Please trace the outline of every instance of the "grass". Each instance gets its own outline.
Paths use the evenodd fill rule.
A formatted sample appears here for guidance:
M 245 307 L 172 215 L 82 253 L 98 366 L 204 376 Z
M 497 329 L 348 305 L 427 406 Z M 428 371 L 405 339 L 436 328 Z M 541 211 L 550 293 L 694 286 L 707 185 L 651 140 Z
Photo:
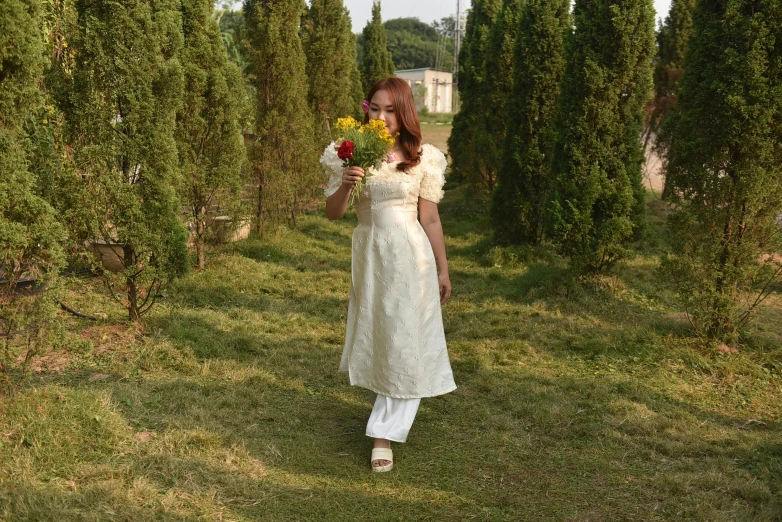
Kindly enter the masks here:
M 451 131 L 452 126 L 450 124 L 428 123 L 422 122 L 421 124 L 423 143 L 428 143 L 433 145 L 440 149 L 444 153 L 448 153 L 447 141 Z
M 105 312 L 108 318 L 93 324 L 68 317 L 70 341 L 61 349 L 37 358 L 34 372 L 0 403 L 0 521 L 55 521 L 524 520 L 716 520 L 782 520 L 782 307 L 766 305 L 738 353 L 725 353 L 695 340 L 656 269 L 655 249 L 645 249 L 615 274 L 571 284 L 562 261 L 548 249 L 500 248 L 490 244 L 484 202 L 468 195 L 466 186 L 449 189 L 441 206 L 454 288 L 453 298 L 444 306 L 445 327 L 458 389 L 450 395 L 424 400 L 407 444 L 395 446 L 396 470 L 379 476 L 369 471 L 370 440 L 363 435 L 370 407 L 365 391 L 348 387 L 345 377 L 337 373 L 347 307 L 351 235 L 355 215 L 333 224 L 317 213 L 301 218 L 299 230 L 284 230 L 271 240 L 249 240 L 212 251 L 206 270 L 192 273 L 169 290 L 142 330 L 122 322 L 124 311 L 114 306 L 99 287 L 73 282 L 68 293 L 69 304 L 88 313 Z M 660 205 L 651 203 L 653 234 L 662 242 Z
M 423 123 L 427 123 L 431 124 L 435 123 L 440 124 L 451 124 L 455 113 L 441 113 L 429 112 L 425 113 L 418 113 L 419 120 Z

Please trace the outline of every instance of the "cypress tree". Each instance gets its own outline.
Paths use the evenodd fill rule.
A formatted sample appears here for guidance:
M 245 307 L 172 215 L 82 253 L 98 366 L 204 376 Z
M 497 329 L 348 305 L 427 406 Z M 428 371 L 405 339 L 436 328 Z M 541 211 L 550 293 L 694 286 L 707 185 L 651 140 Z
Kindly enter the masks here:
M 670 217 L 669 229 L 672 240 L 672 255 L 663 265 L 666 273 L 673 276 L 694 325 L 703 333 L 716 340 L 734 341 L 756 307 L 782 279 L 782 235 L 779 228 L 782 211 L 782 36 L 782 5 L 776 0 L 717 0 L 696 3 L 693 24 L 677 106 L 665 126 L 669 140 L 667 175 L 674 211 Z
M 318 148 L 314 138 L 312 113 L 307 102 L 307 80 L 305 74 L 305 58 L 299 33 L 301 18 L 307 8 L 303 0 L 245 0 L 244 9 L 248 42 L 251 80 L 257 93 L 255 104 L 255 135 L 252 140 L 250 154 L 251 166 L 257 181 L 256 215 L 258 233 L 263 232 L 265 222 L 276 225 L 287 219 L 296 227 L 296 213 L 314 198 L 318 188 L 320 172 L 317 164 Z
M 558 119 L 558 139 L 554 150 L 553 167 L 556 178 L 556 191 L 552 214 L 555 237 L 563 253 L 570 256 L 573 267 L 582 272 L 595 272 L 607 269 L 630 253 L 627 245 L 639 232 L 643 226 L 644 192 L 641 180 L 642 150 L 640 141 L 645 105 L 651 97 L 651 61 L 654 50 L 654 12 L 651 0 L 611 0 L 604 2 L 577 0 L 574 9 L 575 32 L 568 43 Z
M 391 54 L 387 47 L 387 34 L 381 18 L 381 6 L 379 0 L 373 0 L 372 13 L 372 18 L 363 29 L 363 35 L 364 39 L 362 77 L 364 92 L 368 92 L 374 83 L 381 79 L 395 76 L 395 68 Z
M 184 102 L 177 116 L 177 142 L 182 180 L 179 186 L 180 199 L 187 207 L 195 229 L 194 240 L 199 268 L 205 267 L 205 242 L 215 215 L 213 207 L 229 208 L 234 207 L 242 186 L 241 170 L 246 153 L 238 119 L 245 97 L 243 79 L 237 65 L 229 62 L 218 24 L 212 16 L 212 0 L 181 0 L 184 43 L 184 49 L 181 55 L 185 79 Z
M 354 61 L 357 67 L 351 67 L 350 72 L 350 81 L 351 89 L 359 103 L 363 102 L 364 97 L 368 91 L 365 91 L 363 85 L 362 73 L 359 64 L 358 55 L 359 51 L 358 46 L 357 37 L 351 30 L 350 35 L 350 48 L 354 49 Z M 356 110 L 356 116 L 359 116 L 359 122 L 363 114 L 359 104 L 359 109 Z
M 673 0 L 669 12 L 657 36 L 657 43 L 658 51 L 655 63 L 654 76 L 654 108 L 649 119 L 649 128 L 647 132 L 647 139 L 655 139 L 654 145 L 656 152 L 664 158 L 668 147 L 668 139 L 665 134 L 660 132 L 664 121 L 672 108 L 676 106 L 679 82 L 682 77 L 687 44 L 692 32 L 692 18 L 695 4 L 695 0 Z M 667 199 L 669 195 L 667 184 L 663 190 L 662 199 Z
M 490 193 L 494 191 L 498 169 L 501 163 L 503 147 L 505 143 L 508 111 L 513 83 L 513 53 L 523 0 L 503 0 L 501 9 L 496 21 L 490 29 L 484 65 L 485 79 L 480 90 L 474 94 L 474 105 L 481 109 L 475 111 L 475 119 L 470 153 L 472 160 L 470 164 L 468 180 L 475 186 L 483 188 Z
M 309 81 L 309 102 L 315 117 L 317 138 L 325 146 L 331 139 L 330 126 L 340 117 L 351 115 L 357 118 L 360 116 L 363 93 L 356 57 L 356 41 L 351 29 L 352 25 L 349 14 L 343 4 L 342 0 L 313 0 L 302 27 L 302 42 L 307 61 L 306 73 Z
M 79 179 L 73 169 L 72 156 L 69 152 L 64 131 L 64 116 L 58 105 L 66 105 L 67 86 L 73 70 L 75 57 L 73 47 L 69 45 L 69 39 L 76 31 L 76 17 L 73 2 L 47 2 L 43 4 L 46 53 L 49 57 L 44 73 L 43 94 L 45 101 L 40 114 L 43 125 L 29 125 L 34 146 L 30 160 L 30 170 L 36 173 L 36 187 L 41 196 L 55 208 L 60 222 L 64 224 L 68 230 L 76 231 L 80 226 L 78 213 L 73 211 L 78 207 L 77 200 L 81 195 L 78 189 Z M 66 243 L 72 252 L 80 250 L 83 245 Z M 79 234 L 73 234 L 69 239 L 74 240 Z
M 37 344 L 37 334 L 42 324 L 51 315 L 45 313 L 48 300 L 42 296 L 30 298 L 16 293 L 17 285 L 26 278 L 45 280 L 56 274 L 63 262 L 61 243 L 64 238 L 64 230 L 56 219 L 54 209 L 37 194 L 36 177 L 28 168 L 28 158 L 33 152 L 34 145 L 25 129 L 26 125 L 41 125 L 46 116 L 41 114 L 43 99 L 39 87 L 42 80 L 45 62 L 43 42 L 44 32 L 41 23 L 41 4 L 36 0 L 7 0 L 0 17 L 0 257 L 0 335 L 4 340 L 4 360 L 0 365 L 0 371 L 15 361 L 10 350 L 12 338 L 23 328 L 27 331 L 31 345 Z
M 496 239 L 502 243 L 540 243 L 544 232 L 546 207 L 549 203 L 552 180 L 551 159 L 555 134 L 554 122 L 565 62 L 564 46 L 565 38 L 572 27 L 568 0 L 527 0 L 521 14 L 514 56 L 514 81 L 508 113 L 508 131 L 492 202 L 491 217 Z
M 188 260 L 185 229 L 179 217 L 180 205 L 175 192 L 179 174 L 175 136 L 177 111 L 182 104 L 183 72 L 177 57 L 182 47 L 182 26 L 178 0 L 77 0 L 78 32 L 73 43 L 77 50 L 69 104 L 65 110 L 69 136 L 86 193 L 90 196 L 89 206 L 81 210 L 87 238 L 111 244 L 125 269 L 115 276 L 104 271 L 108 288 L 128 310 L 130 320 L 137 321 L 152 305 L 162 286 L 187 270 Z M 117 287 L 127 295 L 120 297 Z
M 502 0 L 474 0 L 466 22 L 465 34 L 459 56 L 458 91 L 461 107 L 458 113 L 454 116 L 452 130 L 447 142 L 449 155 L 451 159 L 451 177 L 455 179 L 467 179 L 474 161 L 472 156 L 474 135 L 476 120 L 484 111 L 493 112 L 488 108 L 481 105 L 481 95 L 486 78 L 485 62 L 491 29 L 499 15 L 502 5 Z

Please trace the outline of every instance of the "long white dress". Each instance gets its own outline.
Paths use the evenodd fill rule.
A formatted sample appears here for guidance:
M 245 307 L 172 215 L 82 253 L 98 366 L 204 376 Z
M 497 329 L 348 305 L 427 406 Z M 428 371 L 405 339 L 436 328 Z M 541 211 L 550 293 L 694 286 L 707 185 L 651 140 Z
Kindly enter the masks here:
M 421 163 L 407 173 L 396 170 L 397 162 L 385 163 L 367 177 L 356 205 L 358 223 L 352 237 L 352 275 L 345 342 L 339 370 L 348 373 L 351 385 L 364 387 L 386 397 L 409 399 L 441 395 L 456 389 L 448 356 L 442 321 L 437 271 L 433 251 L 418 218 L 418 197 L 437 203 L 443 196 L 444 173 L 447 163 L 443 154 L 434 146 L 422 145 Z M 330 174 L 326 197 L 330 196 L 340 187 L 343 167 L 333 144 L 326 148 L 320 161 Z

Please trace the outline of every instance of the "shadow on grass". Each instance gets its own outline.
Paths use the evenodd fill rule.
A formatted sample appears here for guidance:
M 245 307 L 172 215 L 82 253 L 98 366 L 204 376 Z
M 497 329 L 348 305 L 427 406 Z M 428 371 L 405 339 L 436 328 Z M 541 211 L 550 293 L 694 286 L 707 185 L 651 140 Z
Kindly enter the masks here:
M 347 307 L 347 296 L 343 297 L 316 294 L 302 291 L 286 295 L 270 284 L 269 287 L 259 286 L 251 289 L 259 294 L 254 295 L 237 289 L 230 285 L 217 283 L 208 285 L 200 284 L 183 284 L 178 289 L 178 295 L 173 304 L 198 309 L 231 309 L 240 308 L 254 312 L 275 312 L 281 314 L 305 314 L 325 320 L 337 320 L 344 317 Z M 152 318 L 149 322 L 157 324 L 158 320 Z
M 181 313 L 171 320 L 156 321 L 153 326 L 178 349 L 188 350 L 200 361 L 211 359 L 233 360 L 240 362 L 261 362 L 278 356 L 280 368 L 286 366 L 286 358 L 296 354 L 298 358 L 311 355 L 314 350 L 325 343 L 335 350 L 342 345 L 344 328 L 337 330 L 328 329 L 320 331 L 315 327 L 310 335 L 304 335 L 308 325 L 298 325 L 296 331 L 297 335 L 289 335 L 295 329 L 286 330 L 284 326 L 265 327 L 245 324 L 240 315 L 234 321 L 226 321 L 219 318 L 207 318 L 199 314 Z M 335 369 L 338 362 L 338 353 L 336 356 Z
M 589 497 L 589 491 L 610 491 L 618 496 L 636 495 L 641 506 L 647 502 L 644 512 L 634 515 L 644 519 L 651 516 L 655 504 L 660 501 L 672 519 L 687 515 L 696 519 L 744 519 L 749 514 L 772 521 L 782 515 L 776 496 L 782 486 L 778 422 L 747 424 L 747 419 L 706 410 L 636 380 L 632 376 L 597 379 L 591 375 L 548 378 L 535 375 L 516 376 L 483 368 L 457 379 L 462 386 L 459 406 L 463 411 L 462 422 L 454 421 L 448 431 L 475 445 L 485 447 L 486 433 L 508 433 L 512 440 L 505 439 L 503 452 L 526 462 L 519 467 L 552 471 L 532 476 L 579 498 Z M 613 504 L 614 495 L 605 495 L 608 505 L 596 519 L 633 518 L 627 510 Z M 507 470 L 508 474 L 518 476 L 521 469 Z M 552 475 L 565 475 L 557 482 Z
M 141 452 L 134 460 L 132 476 L 142 476 L 166 488 L 178 488 L 189 497 L 202 495 L 204 491 L 219 491 L 219 498 L 239 498 L 245 501 L 239 512 L 252 519 L 275 520 L 307 520 L 319 513 L 326 518 L 345 520 L 379 520 L 462 519 L 475 509 L 476 498 L 453 494 L 446 488 L 433 486 L 422 462 L 397 445 L 397 475 L 375 476 L 369 469 L 371 442 L 363 433 L 370 406 L 361 390 L 346 390 L 342 399 L 328 390 L 318 390 L 265 375 L 245 379 L 241 382 L 176 380 L 146 384 L 141 388 L 117 382 L 110 391 L 123 414 L 133 426 L 154 431 L 159 445 L 170 447 L 174 441 L 166 437 L 180 437 L 173 448 L 158 452 L 153 438 L 148 456 Z M 246 469 L 229 469 L 238 463 L 256 462 L 255 474 Z M 193 433 L 192 441 L 180 439 Z M 404 484 L 395 483 L 402 476 Z
M 44 484 L 21 477 L 6 486 L 0 502 L 0 514 L 6 512 L 13 521 L 68 520 L 122 521 L 247 520 L 444 520 L 469 516 L 468 502 L 435 490 L 413 491 L 414 497 L 400 493 L 395 486 L 382 483 L 381 477 L 373 477 L 365 464 L 357 474 L 355 458 L 342 450 L 355 450 L 357 445 L 343 443 L 332 435 L 316 431 L 313 435 L 331 435 L 313 442 L 278 436 L 288 416 L 282 415 L 274 420 L 245 411 L 249 427 L 247 436 L 231 429 L 217 410 L 217 422 L 201 422 L 179 417 L 147 441 L 130 445 L 106 462 L 88 460 L 82 464 L 93 468 L 90 484 L 71 482 L 72 487 L 62 487 L 58 480 Z M 173 384 L 169 387 L 149 390 L 155 394 L 188 392 Z M 310 463 L 289 471 L 288 464 L 292 458 Z M 231 389 L 217 388 L 208 392 L 231 395 Z M 369 453 L 368 443 L 364 441 L 362 455 L 364 461 Z M 169 412 L 163 408 L 154 412 L 165 415 Z M 290 429 L 301 430 L 304 425 L 294 425 Z M 122 389 L 114 397 L 123 397 Z M 184 423 L 193 428 L 179 427 Z
M 350 248 L 350 238 L 345 246 L 340 238 L 340 242 L 328 243 L 322 245 L 313 245 L 319 248 L 295 254 L 291 253 L 282 245 L 271 243 L 256 242 L 251 240 L 233 245 L 232 252 L 255 261 L 273 263 L 299 271 L 322 272 L 336 270 L 349 272 L 351 263 Z M 339 250 L 335 247 L 345 247 Z
M 0 515 L 6 520 L 12 520 L 16 522 L 51 521 L 101 520 L 108 521 L 118 520 L 131 521 L 188 522 L 192 520 L 192 516 L 176 514 L 158 502 L 151 506 L 147 501 L 147 506 L 139 505 L 128 498 L 128 491 L 123 489 L 116 490 L 117 482 L 106 487 L 93 487 L 65 489 L 54 484 L 32 483 L 26 480 L 19 480 L 4 488 L 4 498 L 0 500 Z M 100 498 L 100 504 L 103 509 L 95 505 L 96 498 Z
M 561 315 L 563 321 L 571 321 L 573 317 L 599 322 L 599 328 L 622 329 L 628 327 L 628 318 L 633 321 L 629 323 L 632 329 L 649 328 L 660 336 L 673 335 L 679 337 L 689 337 L 689 328 L 679 321 L 670 317 L 668 312 L 651 308 L 643 301 L 635 302 L 632 295 L 619 293 L 609 288 L 591 288 L 577 283 L 565 268 L 543 263 L 534 263 L 519 275 L 509 275 L 505 270 L 492 270 L 452 269 L 451 278 L 454 285 L 454 294 L 460 301 L 477 305 L 483 305 L 481 309 L 467 313 L 487 317 L 496 315 L 495 322 L 506 320 L 518 322 L 531 314 L 541 315 L 529 307 L 537 307 L 554 315 Z M 479 333 L 487 337 L 503 337 L 490 330 Z M 465 317 L 451 321 L 456 324 L 465 324 Z

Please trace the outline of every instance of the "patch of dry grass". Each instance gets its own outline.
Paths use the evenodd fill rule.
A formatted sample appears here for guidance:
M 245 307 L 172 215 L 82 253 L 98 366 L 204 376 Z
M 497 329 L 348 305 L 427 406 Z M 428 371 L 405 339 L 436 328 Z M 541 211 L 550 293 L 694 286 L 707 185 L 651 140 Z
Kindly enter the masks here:
M 427 123 L 421 123 L 422 135 L 422 142 L 434 145 L 444 153 L 448 152 L 447 140 L 450 135 L 452 126 L 449 124 Z

